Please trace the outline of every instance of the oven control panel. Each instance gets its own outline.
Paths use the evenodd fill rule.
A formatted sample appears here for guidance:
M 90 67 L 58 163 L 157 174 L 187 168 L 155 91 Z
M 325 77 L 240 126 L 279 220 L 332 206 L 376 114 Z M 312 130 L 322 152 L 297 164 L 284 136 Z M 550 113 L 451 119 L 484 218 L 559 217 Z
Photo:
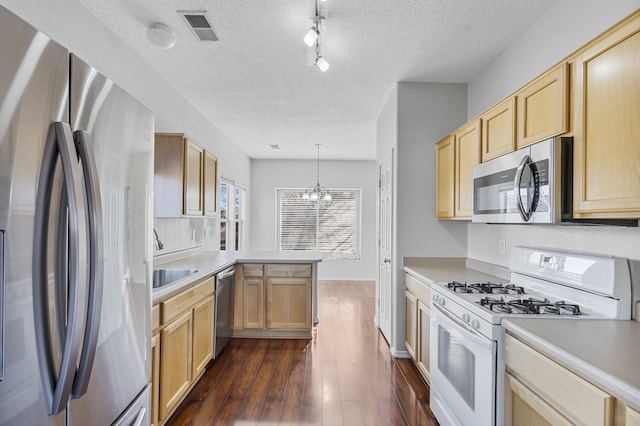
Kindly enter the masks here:
M 564 271 L 565 261 L 565 256 L 546 254 L 540 254 L 540 260 L 538 266 L 543 269 L 548 269 L 556 271 Z

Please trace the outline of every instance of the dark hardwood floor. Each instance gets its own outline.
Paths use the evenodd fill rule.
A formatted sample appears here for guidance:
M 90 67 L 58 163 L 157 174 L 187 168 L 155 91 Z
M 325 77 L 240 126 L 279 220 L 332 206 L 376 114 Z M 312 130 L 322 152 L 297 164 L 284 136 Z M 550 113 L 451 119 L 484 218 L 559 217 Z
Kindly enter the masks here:
M 429 391 L 410 360 L 392 358 L 387 343 L 373 323 L 375 291 L 373 282 L 320 281 L 318 292 L 320 322 L 311 340 L 235 339 L 223 350 L 169 421 L 168 425 L 348 425 L 438 425 L 428 406 Z

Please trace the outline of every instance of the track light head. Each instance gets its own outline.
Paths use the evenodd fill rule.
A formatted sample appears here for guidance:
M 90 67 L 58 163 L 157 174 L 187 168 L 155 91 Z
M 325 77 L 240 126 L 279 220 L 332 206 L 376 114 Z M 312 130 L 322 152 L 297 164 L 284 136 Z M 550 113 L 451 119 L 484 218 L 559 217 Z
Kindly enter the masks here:
M 327 71 L 329 67 L 329 63 L 320 55 L 319 54 L 316 58 L 315 64 L 322 72 L 326 72 Z
M 313 25 L 315 26 L 312 26 L 303 39 L 306 44 L 310 47 L 314 46 L 319 36 L 319 31 L 317 25 Z

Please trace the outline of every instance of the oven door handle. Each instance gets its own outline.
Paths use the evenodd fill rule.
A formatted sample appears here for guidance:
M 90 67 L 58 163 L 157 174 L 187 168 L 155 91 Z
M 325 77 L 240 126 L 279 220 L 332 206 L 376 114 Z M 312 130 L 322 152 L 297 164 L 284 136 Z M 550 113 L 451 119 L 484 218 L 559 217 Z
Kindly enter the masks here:
M 463 322 L 453 316 L 448 312 L 444 310 L 437 304 L 432 304 L 435 306 L 438 313 L 442 314 L 442 318 L 436 320 L 446 323 L 451 327 L 456 329 L 464 333 L 464 335 L 476 344 L 480 346 L 484 349 L 488 350 L 494 353 L 496 349 L 493 341 L 479 334 Z

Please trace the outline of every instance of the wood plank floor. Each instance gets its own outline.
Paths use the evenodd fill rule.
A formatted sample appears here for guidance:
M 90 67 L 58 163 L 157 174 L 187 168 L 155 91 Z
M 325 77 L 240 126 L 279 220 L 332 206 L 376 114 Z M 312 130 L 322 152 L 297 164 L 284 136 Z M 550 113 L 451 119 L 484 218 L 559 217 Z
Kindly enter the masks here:
M 387 343 L 374 325 L 375 288 L 373 282 L 331 281 L 319 281 L 318 295 L 320 324 L 316 327 L 312 340 L 233 339 L 209 368 L 167 424 L 172 425 L 305 425 L 438 425 L 428 406 L 429 395 L 428 388 L 409 359 L 392 359 Z

